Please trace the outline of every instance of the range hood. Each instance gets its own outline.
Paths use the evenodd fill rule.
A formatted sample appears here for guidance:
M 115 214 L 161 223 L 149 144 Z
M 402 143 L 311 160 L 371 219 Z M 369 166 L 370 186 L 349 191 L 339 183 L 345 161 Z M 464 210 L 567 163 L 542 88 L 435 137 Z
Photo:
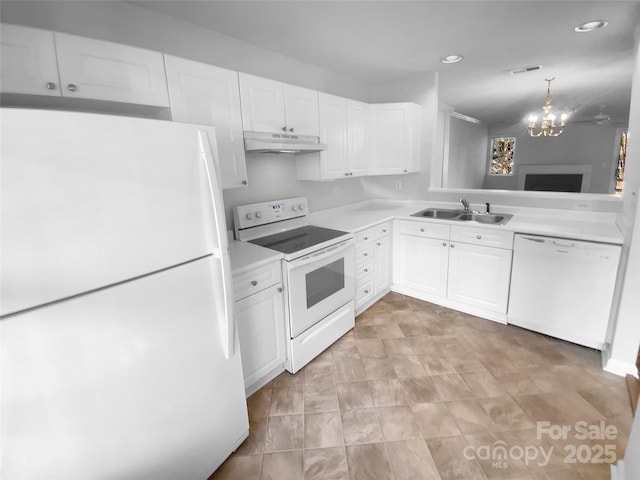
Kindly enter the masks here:
M 245 131 L 244 136 L 245 152 L 273 153 L 287 153 L 300 154 L 311 153 L 321 151 L 326 149 L 326 145 L 319 142 L 319 137 L 315 136 L 280 134 L 249 132 Z

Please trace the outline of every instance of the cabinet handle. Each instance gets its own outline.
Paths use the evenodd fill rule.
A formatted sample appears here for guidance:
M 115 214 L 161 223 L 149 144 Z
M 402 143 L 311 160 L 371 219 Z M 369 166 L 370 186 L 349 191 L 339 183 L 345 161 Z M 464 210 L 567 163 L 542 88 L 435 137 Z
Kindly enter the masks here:
M 442 244 L 445 248 L 447 245 L 447 243 L 446 242 L 442 242 Z
M 366 253 L 363 253 L 363 256 L 368 256 L 368 253 L 364 252 Z
M 349 172 L 345 172 L 344 176 L 345 174 L 345 176 L 349 176 Z
M 368 271 L 368 270 L 366 267 L 364 270 L 364 273 L 367 273 Z
M 450 246 L 452 247 L 450 248 L 455 248 L 455 244 L 452 243 Z
M 74 84 L 68 84 L 67 87 L 68 90 L 72 92 L 73 92 L 77 91 L 78 87 Z
M 242 180 L 242 185 L 247 185 L 248 181 L 247 183 L 247 180 Z
M 375 243 L 378 245 L 376 246 L 381 246 L 381 243 L 379 242 Z
M 292 133 L 294 132 L 294 128 L 289 128 L 289 132 L 293 132 Z
M 478 239 L 482 239 L 482 236 L 481 235 L 477 235 L 476 238 Z
M 407 173 L 409 171 L 406 169 L 404 169 L 404 173 Z
M 421 227 L 420 232 L 424 232 L 424 228 L 422 228 Z
M 285 132 L 287 131 L 287 127 L 285 126 L 284 126 L 280 129 Z
M 56 88 L 56 84 L 52 82 L 47 82 L 45 85 L 48 90 L 55 90 Z
M 283 288 L 282 287 L 278 287 L 277 291 L 281 293 L 283 290 Z
M 387 229 L 383 229 L 382 232 L 383 233 L 387 233 Z
M 364 238 L 363 236 L 363 240 L 366 240 L 364 241 L 368 240 L 368 238 L 366 235 Z
M 252 280 L 251 283 L 252 286 L 256 286 L 258 282 L 254 280 Z
M 369 290 L 364 290 L 365 295 L 369 293 Z

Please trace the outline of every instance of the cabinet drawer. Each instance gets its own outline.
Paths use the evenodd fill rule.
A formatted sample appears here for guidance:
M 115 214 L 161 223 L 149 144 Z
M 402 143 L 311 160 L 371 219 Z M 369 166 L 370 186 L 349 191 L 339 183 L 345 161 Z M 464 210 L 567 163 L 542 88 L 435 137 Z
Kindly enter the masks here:
M 373 277 L 368 277 L 356 283 L 356 306 L 360 306 L 374 296 L 374 283 Z
M 355 236 L 356 244 L 360 244 L 368 242 L 373 240 L 375 235 L 376 229 L 376 227 L 371 227 L 364 230 L 355 233 Z
M 364 261 L 357 266 L 356 271 L 355 277 L 357 282 L 374 273 L 374 260 L 372 257 L 371 259 Z
M 368 243 L 356 248 L 355 254 L 356 258 L 356 265 L 360 265 L 361 263 L 366 261 L 372 259 L 374 255 L 374 247 L 373 243 Z
M 233 276 L 234 290 L 234 298 L 237 301 L 271 286 L 281 282 L 281 262 L 273 262 L 268 264 L 244 273 Z
M 448 240 L 449 238 L 449 225 L 436 223 L 401 220 L 399 223 L 400 234 L 411 235 Z
M 512 249 L 514 236 L 513 232 L 484 228 L 453 226 L 451 228 L 451 242 L 458 242 L 502 248 L 508 249 Z
M 374 238 L 377 239 L 391 234 L 392 230 L 392 223 L 393 222 L 390 221 L 379 224 L 371 228 L 374 230 Z

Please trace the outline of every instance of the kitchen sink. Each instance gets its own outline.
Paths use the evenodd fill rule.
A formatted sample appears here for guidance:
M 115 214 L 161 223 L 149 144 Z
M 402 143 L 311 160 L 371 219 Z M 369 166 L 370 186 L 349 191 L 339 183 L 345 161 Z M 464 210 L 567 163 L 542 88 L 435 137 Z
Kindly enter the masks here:
M 471 221 L 487 224 L 502 225 L 506 223 L 514 216 L 510 214 L 501 214 L 474 212 L 459 210 L 432 208 L 428 208 L 410 215 L 416 217 L 442 219 L 466 222 Z

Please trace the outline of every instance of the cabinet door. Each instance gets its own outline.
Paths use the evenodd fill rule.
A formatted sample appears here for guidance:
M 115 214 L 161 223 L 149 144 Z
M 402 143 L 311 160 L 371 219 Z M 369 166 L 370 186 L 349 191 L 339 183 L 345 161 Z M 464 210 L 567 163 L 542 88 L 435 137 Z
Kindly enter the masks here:
M 284 92 L 283 83 L 243 73 L 239 73 L 243 127 L 245 131 L 273 133 L 283 133 L 286 129 Z
M 447 292 L 447 277 L 449 249 L 447 241 L 443 240 L 406 235 L 400 235 L 398 251 L 398 283 L 428 294 L 445 297 Z
M 364 103 L 351 100 L 347 100 L 348 134 L 348 156 L 349 170 L 352 176 L 357 176 L 366 175 L 368 172 L 370 154 L 369 143 L 369 105 Z
M 375 245 L 375 289 L 376 295 L 390 287 L 391 283 L 391 236 L 387 235 L 376 240 Z
M 165 55 L 166 68 L 173 120 L 179 122 L 211 125 L 215 127 L 219 154 L 221 183 L 223 188 L 236 188 L 247 184 L 246 162 L 243 137 L 238 76 L 237 72 L 172 56 Z
M 319 95 L 317 91 L 286 84 L 284 86 L 286 121 L 287 131 L 291 134 L 319 136 L 320 132 L 319 125 Z
M 168 107 L 169 102 L 163 57 L 161 53 L 114 43 L 64 34 L 55 33 L 56 48 L 63 96 Z
M 408 115 L 406 104 L 381 104 L 372 106 L 372 122 L 374 138 L 374 149 L 371 168 L 369 173 L 373 175 L 396 174 L 405 173 L 404 163 L 409 151 L 410 138 L 408 134 Z
M 53 32 L 48 31 L 6 24 L 2 24 L 0 34 L 1 39 L 0 66 L 0 88 L 3 93 L 16 93 L 61 96 Z
M 283 300 L 282 285 L 278 284 L 235 303 L 236 317 L 239 332 L 240 346 L 245 383 L 245 389 L 249 388 L 272 370 L 284 364 L 285 358 L 284 307 Z
M 327 149 L 320 153 L 322 174 L 323 179 L 342 178 L 349 174 L 347 160 L 347 110 L 346 99 L 328 94 L 320 94 L 320 119 L 321 127 L 320 134 L 321 142 L 327 144 Z
M 501 313 L 506 313 L 509 290 L 511 267 L 512 251 L 504 249 L 452 242 L 450 250 L 448 288 L 448 298 L 457 301 Z

